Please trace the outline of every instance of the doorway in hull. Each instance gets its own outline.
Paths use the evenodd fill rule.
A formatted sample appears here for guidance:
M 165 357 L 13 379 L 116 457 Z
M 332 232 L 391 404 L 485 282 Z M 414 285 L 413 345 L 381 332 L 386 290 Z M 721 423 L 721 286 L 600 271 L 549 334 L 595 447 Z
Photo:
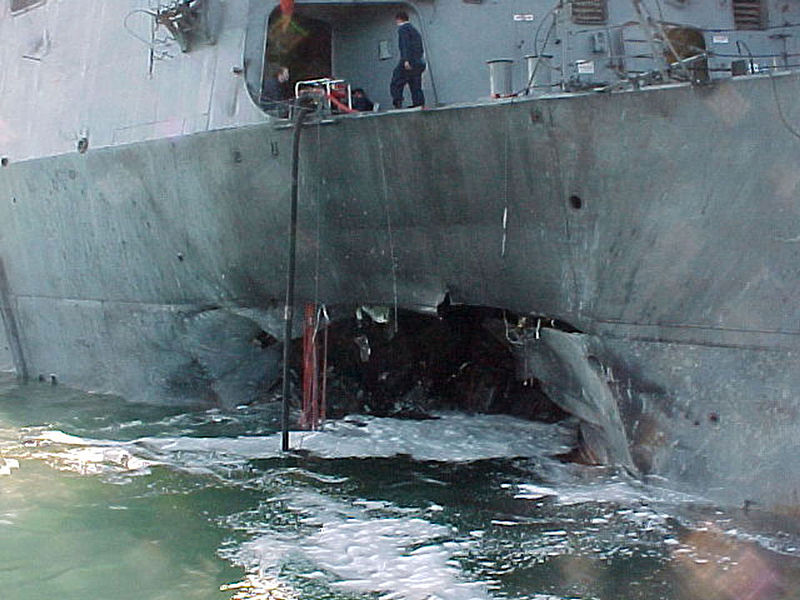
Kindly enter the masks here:
M 298 81 L 332 76 L 332 28 L 329 23 L 296 12 L 290 17 L 283 15 L 279 7 L 271 13 L 269 20 L 264 65 L 264 78 L 270 77 L 277 65 L 289 68 L 290 79 L 287 85 L 286 97 L 293 95 L 294 83 Z

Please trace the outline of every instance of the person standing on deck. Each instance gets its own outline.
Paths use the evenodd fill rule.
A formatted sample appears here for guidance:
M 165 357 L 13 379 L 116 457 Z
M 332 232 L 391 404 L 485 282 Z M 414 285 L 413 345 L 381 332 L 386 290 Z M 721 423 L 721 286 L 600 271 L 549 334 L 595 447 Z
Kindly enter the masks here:
M 286 118 L 289 112 L 286 100 L 285 86 L 290 77 L 288 68 L 283 66 L 276 66 L 272 69 L 271 76 L 264 83 L 260 101 L 262 108 L 281 118 Z
M 412 107 L 424 106 L 424 97 L 421 80 L 422 74 L 426 68 L 426 64 L 423 58 L 424 52 L 421 34 L 409 22 L 408 14 L 404 11 L 398 11 L 395 15 L 395 20 L 398 27 L 398 39 L 400 58 L 398 65 L 394 69 L 390 86 L 390 91 L 395 108 L 402 108 L 404 88 L 407 83 L 411 93 Z

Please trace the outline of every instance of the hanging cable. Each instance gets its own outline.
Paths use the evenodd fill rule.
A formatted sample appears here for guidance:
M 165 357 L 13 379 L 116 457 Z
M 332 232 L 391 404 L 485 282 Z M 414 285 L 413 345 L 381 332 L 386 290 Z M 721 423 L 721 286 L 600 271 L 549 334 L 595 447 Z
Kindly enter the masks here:
M 303 410 L 302 425 L 313 430 L 318 429 L 323 419 L 325 400 L 325 383 L 327 359 L 327 347 L 324 351 L 321 358 L 318 337 L 322 314 L 327 317 L 327 313 L 320 301 L 320 284 L 322 203 L 321 198 L 322 191 L 321 177 L 314 177 L 314 196 L 316 200 L 316 230 L 314 284 L 314 302 L 306 305 L 306 313 L 304 317 L 303 401 Z M 319 119 L 316 124 L 316 138 L 314 164 L 317 172 L 321 174 L 321 123 Z M 327 344 L 327 320 L 324 327 L 326 346 Z M 309 309 L 313 310 L 313 315 L 309 313 Z
M 770 70 L 769 75 L 772 85 L 774 98 L 780 119 L 783 124 L 790 133 L 799 139 L 800 139 L 800 134 L 788 121 L 781 106 L 774 74 Z
M 314 177 L 315 185 L 316 211 L 316 237 L 315 260 L 315 278 L 314 301 L 316 305 L 319 305 L 320 299 L 320 274 L 321 252 L 321 243 L 322 203 L 321 198 L 322 192 L 321 139 L 321 119 L 318 119 L 315 126 L 316 137 L 316 141 L 314 162 L 318 175 Z
M 506 254 L 507 236 L 509 187 L 509 152 L 510 134 L 509 117 L 510 113 L 508 113 L 506 119 L 504 138 L 504 188 L 503 195 L 504 209 L 502 221 L 501 257 L 504 258 Z
M 141 13 L 150 17 L 155 21 L 158 15 L 157 13 L 143 9 L 136 9 L 127 13 L 123 20 L 123 27 L 127 33 L 137 40 L 151 48 L 155 45 L 153 42 L 140 36 L 129 27 L 128 22 L 131 16 Z
M 540 55 L 538 44 L 538 39 L 543 25 L 555 11 L 562 7 L 563 1 L 559 0 L 544 14 L 534 34 L 533 46 L 535 55 Z M 553 21 L 546 37 L 545 42 L 542 47 L 543 51 L 546 46 L 547 39 L 555 25 L 555 21 Z
M 394 331 L 395 335 L 399 329 L 398 319 L 399 315 L 398 298 L 397 269 L 394 243 L 391 216 L 389 208 L 388 195 L 388 183 L 385 170 L 385 161 L 384 148 L 378 125 L 377 119 L 375 122 L 376 132 L 380 153 L 380 169 L 382 181 L 384 206 L 387 226 L 393 284 Z
M 289 439 L 289 410 L 290 392 L 289 369 L 290 349 L 292 336 L 295 278 L 297 228 L 297 211 L 299 187 L 299 153 L 302 124 L 309 109 L 301 106 L 297 110 L 294 120 L 294 129 L 292 152 L 291 185 L 291 200 L 288 242 L 287 273 L 286 293 L 284 311 L 284 333 L 282 399 L 282 451 L 286 452 L 290 450 Z

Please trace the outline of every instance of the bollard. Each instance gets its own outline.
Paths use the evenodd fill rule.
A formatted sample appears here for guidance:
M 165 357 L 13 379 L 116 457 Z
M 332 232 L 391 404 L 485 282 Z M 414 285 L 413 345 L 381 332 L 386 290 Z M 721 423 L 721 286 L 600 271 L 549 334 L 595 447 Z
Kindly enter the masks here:
M 513 60 L 509 59 L 494 59 L 488 61 L 490 82 L 490 94 L 492 98 L 502 98 L 512 96 L 512 72 Z
M 551 85 L 551 68 L 548 57 L 537 55 L 526 55 L 527 74 L 526 93 L 544 93 Z

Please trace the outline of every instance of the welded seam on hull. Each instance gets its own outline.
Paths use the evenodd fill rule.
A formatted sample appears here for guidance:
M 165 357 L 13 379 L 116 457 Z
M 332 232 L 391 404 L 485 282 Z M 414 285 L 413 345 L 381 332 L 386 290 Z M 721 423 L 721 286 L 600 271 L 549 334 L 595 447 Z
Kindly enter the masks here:
M 783 352 L 800 350 L 800 332 L 795 332 L 776 330 L 761 330 L 714 327 L 692 324 L 642 324 L 611 320 L 593 319 L 590 326 L 584 328 L 584 332 L 603 338 L 642 342 L 649 343 L 736 349 L 743 350 Z M 691 335 L 715 335 L 718 339 L 700 339 Z M 740 340 L 724 340 L 725 336 L 736 337 Z M 757 339 L 750 341 L 742 340 L 743 336 Z M 674 332 L 666 335 L 660 330 L 668 330 Z
M 2 257 L 0 257 L 0 316 L 2 319 L 6 335 L 10 347 L 15 368 L 18 376 L 24 380 L 28 380 L 28 371 L 20 339 L 19 330 L 12 306 L 10 289 Z
M 678 329 L 696 330 L 716 332 L 745 333 L 793 336 L 800 336 L 800 331 L 788 331 L 777 329 L 772 330 L 768 329 L 756 329 L 750 328 L 746 329 L 731 327 L 716 327 L 697 324 L 685 323 L 639 323 L 613 319 L 591 319 L 596 324 L 618 325 L 642 328 L 651 328 L 655 327 L 659 328 Z
M 263 307 L 263 302 L 257 302 L 252 298 L 226 298 L 224 302 L 211 303 L 207 298 L 177 302 L 159 302 L 144 300 L 135 300 L 92 298 L 81 298 L 70 296 L 58 296 L 43 294 L 16 294 L 15 299 L 20 300 L 41 300 L 59 302 L 65 302 L 77 304 L 91 304 L 112 305 L 162 308 L 169 307 L 178 310 L 211 310 L 221 308 L 229 308 L 234 309 L 252 307 Z M 269 300 L 274 304 L 267 307 L 269 308 L 283 304 L 283 298 L 276 297 Z

